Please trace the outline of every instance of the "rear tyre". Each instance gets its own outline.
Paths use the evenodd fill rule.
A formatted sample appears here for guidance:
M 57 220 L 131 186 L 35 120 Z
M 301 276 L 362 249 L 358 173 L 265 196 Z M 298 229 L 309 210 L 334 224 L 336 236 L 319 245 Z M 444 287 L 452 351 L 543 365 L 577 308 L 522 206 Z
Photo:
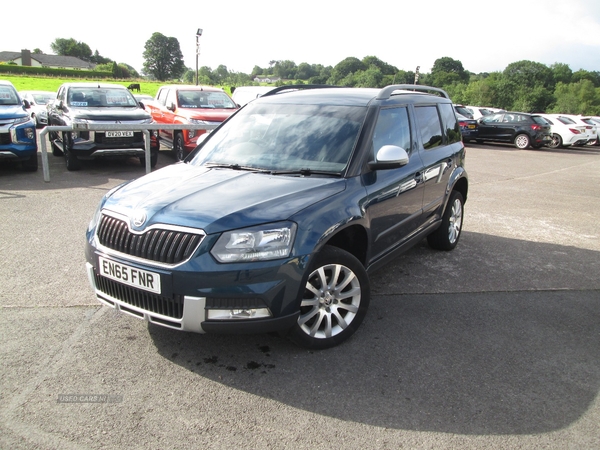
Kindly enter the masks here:
M 340 344 L 355 332 L 365 317 L 370 299 L 370 288 L 368 276 L 363 266 L 358 259 L 349 253 L 336 247 L 326 246 L 314 258 L 309 270 L 310 274 L 305 284 L 300 307 L 300 314 L 297 325 L 290 331 L 290 338 L 297 344 L 305 348 L 318 349 L 324 349 Z
M 524 134 L 519 134 L 515 137 L 514 142 L 514 144 L 517 148 L 522 149 L 527 149 L 530 145 L 530 139 L 528 135 Z
M 174 137 L 173 146 L 173 151 L 175 158 L 177 161 L 181 161 L 185 159 L 184 141 L 182 132 L 177 132 Z
M 563 145 L 563 141 L 560 135 L 556 134 L 552 134 L 551 136 L 551 140 L 547 145 L 548 147 L 553 149 L 562 147 Z
M 429 235 L 427 237 L 428 244 L 434 249 L 448 251 L 453 250 L 456 246 L 460 237 L 462 229 L 464 208 L 463 209 L 464 201 L 462 194 L 457 191 L 452 191 L 450 198 L 443 215 L 441 224 L 439 228 Z

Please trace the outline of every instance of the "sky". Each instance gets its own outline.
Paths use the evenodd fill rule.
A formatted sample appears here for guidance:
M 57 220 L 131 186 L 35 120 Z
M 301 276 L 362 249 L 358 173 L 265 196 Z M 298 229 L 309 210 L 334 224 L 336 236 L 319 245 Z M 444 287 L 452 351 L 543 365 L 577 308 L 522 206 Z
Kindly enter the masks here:
M 421 73 L 429 73 L 436 59 L 446 57 L 460 61 L 465 69 L 474 73 L 503 71 L 510 63 L 527 60 L 549 65 L 562 62 L 574 70 L 600 71 L 600 0 L 504 0 L 496 2 L 453 1 L 449 0 L 407 1 L 372 0 L 361 2 L 329 0 L 225 1 L 206 0 L 166 2 L 122 2 L 111 0 L 99 2 L 30 0 L 27 4 L 28 16 L 19 2 L 5 2 L 2 7 L 4 20 L 0 32 L 0 51 L 40 50 L 52 55 L 51 45 L 58 37 L 83 42 L 103 56 L 132 66 L 141 73 L 145 44 L 155 31 L 178 40 L 186 67 L 196 68 L 196 31 L 200 27 L 198 65 L 214 69 L 223 64 L 231 72 L 250 73 L 254 67 L 268 68 L 270 61 L 291 60 L 298 65 L 303 63 L 333 66 L 348 57 L 374 56 L 401 70 L 414 71 L 418 65 Z

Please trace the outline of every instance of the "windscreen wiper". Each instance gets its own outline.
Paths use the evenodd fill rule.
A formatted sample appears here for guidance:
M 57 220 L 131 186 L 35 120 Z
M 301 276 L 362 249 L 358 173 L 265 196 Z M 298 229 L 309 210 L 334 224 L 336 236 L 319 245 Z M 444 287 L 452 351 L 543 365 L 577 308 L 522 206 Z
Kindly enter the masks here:
M 340 172 L 329 171 L 315 170 L 308 168 L 300 168 L 302 169 L 293 170 L 271 171 L 271 174 L 276 175 L 299 175 L 303 176 L 320 175 L 326 175 L 331 176 L 342 177 Z
M 247 166 L 242 166 L 238 164 L 216 163 L 208 162 L 203 165 L 210 168 L 226 168 L 234 170 L 247 171 L 257 172 L 262 173 L 270 173 L 270 170 L 253 167 Z

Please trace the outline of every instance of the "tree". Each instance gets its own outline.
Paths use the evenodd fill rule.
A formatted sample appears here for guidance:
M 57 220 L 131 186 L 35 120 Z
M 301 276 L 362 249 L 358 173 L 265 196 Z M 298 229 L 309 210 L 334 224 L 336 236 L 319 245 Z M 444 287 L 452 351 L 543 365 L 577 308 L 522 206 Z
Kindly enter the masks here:
M 287 60 L 277 61 L 273 68 L 273 74 L 283 79 L 292 79 L 296 78 L 297 67 L 294 61 Z
M 583 79 L 575 83 L 566 84 L 560 82 L 556 87 L 555 92 L 556 102 L 550 111 L 556 113 L 573 114 L 596 115 L 600 114 L 600 96 L 593 84 L 589 79 Z
M 51 45 L 51 49 L 58 55 L 65 56 L 74 56 L 86 61 L 91 61 L 92 56 L 92 52 L 89 46 L 83 42 L 79 42 L 72 38 L 68 39 L 61 38 L 57 38 Z
M 442 57 L 435 61 L 432 69 L 429 81 L 433 86 L 440 87 L 444 87 L 456 83 L 468 83 L 470 76 L 468 72 L 463 67 L 462 63 L 459 61 L 449 57 Z
M 562 83 L 570 83 L 573 75 L 572 71 L 568 65 L 563 63 L 556 63 L 550 66 L 551 71 L 552 71 L 555 84 Z
M 352 84 L 347 84 L 348 79 L 348 75 L 351 75 L 359 71 L 363 71 L 367 69 L 367 67 L 362 61 L 357 58 L 353 57 L 348 57 L 340 62 L 333 68 L 331 76 L 329 80 L 329 84 L 342 84 L 343 79 L 347 82 L 342 85 L 346 85 L 350 86 Z
M 178 40 L 173 37 L 167 37 L 156 31 L 145 44 L 143 72 L 154 77 L 156 80 L 163 81 L 181 77 L 186 69 L 184 64 L 183 57 Z

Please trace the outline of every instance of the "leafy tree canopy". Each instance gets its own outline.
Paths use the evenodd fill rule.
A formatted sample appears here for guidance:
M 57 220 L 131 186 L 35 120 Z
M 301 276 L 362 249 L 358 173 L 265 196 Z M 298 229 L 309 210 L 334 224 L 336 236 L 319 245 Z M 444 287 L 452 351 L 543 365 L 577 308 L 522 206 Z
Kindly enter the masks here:
M 145 44 L 143 71 L 146 74 L 151 76 L 160 81 L 179 78 L 183 75 L 186 69 L 184 64 L 183 57 L 178 40 L 173 37 L 167 37 L 156 31 Z

